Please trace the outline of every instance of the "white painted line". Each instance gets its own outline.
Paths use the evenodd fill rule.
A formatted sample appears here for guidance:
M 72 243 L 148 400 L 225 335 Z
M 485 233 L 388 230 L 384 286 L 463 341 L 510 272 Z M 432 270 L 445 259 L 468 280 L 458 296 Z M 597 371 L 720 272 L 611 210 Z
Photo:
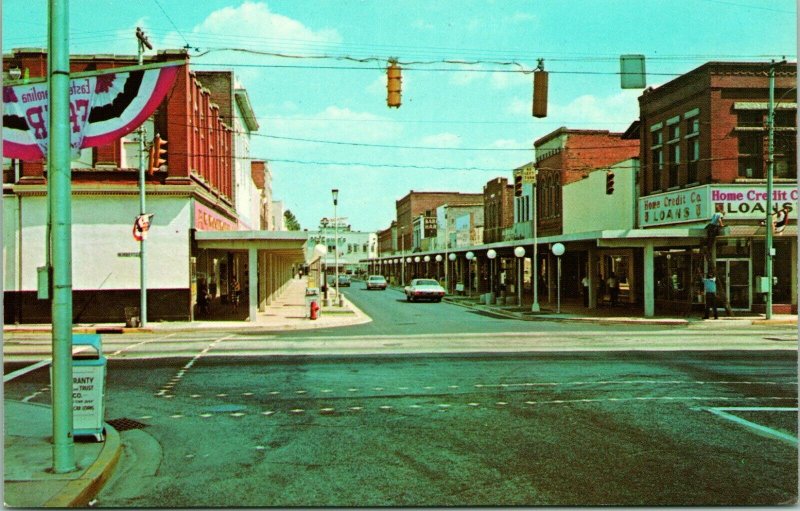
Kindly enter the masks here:
M 269 416 L 274 414 L 276 412 L 272 411 L 265 411 L 261 413 L 263 414 L 261 415 Z
M 777 408 L 755 407 L 727 407 L 725 408 L 707 408 L 708 411 L 720 417 L 745 426 L 762 435 L 775 438 L 793 445 L 798 445 L 798 439 L 796 435 L 791 435 L 747 420 L 733 414 L 727 413 L 727 411 L 789 411 L 797 413 L 799 408 Z
M 239 412 L 233 412 L 235 413 L 231 413 L 230 416 L 235 417 L 241 417 L 246 415 L 245 413 Z
M 46 359 L 32 365 L 18 370 L 8 374 L 9 375 L 4 375 L 3 381 L 4 383 L 42 367 L 49 365 L 52 361 L 52 359 Z
M 213 415 L 210 413 L 204 413 L 200 415 L 200 417 L 207 418 L 211 417 Z
M 134 348 L 148 343 L 160 341 L 176 335 L 177 334 L 173 333 L 165 336 L 160 337 L 139 342 L 120 349 L 110 354 L 110 356 L 114 356 L 118 355 L 123 352 Z

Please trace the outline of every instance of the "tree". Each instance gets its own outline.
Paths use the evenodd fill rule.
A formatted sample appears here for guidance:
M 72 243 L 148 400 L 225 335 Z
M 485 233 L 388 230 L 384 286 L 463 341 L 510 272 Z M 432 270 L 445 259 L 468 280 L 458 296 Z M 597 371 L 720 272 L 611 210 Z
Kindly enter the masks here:
M 294 215 L 290 210 L 286 210 L 284 213 L 285 228 L 290 231 L 300 231 L 301 227 L 298 221 Z

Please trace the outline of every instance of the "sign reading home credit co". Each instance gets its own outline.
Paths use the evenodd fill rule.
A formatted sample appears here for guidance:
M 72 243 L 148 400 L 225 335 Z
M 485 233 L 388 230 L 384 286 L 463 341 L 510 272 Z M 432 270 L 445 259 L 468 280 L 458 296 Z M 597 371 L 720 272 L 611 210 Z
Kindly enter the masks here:
M 638 209 L 640 226 L 645 227 L 707 221 L 717 206 L 722 205 L 726 219 L 764 219 L 766 215 L 766 185 L 754 185 L 731 184 L 729 185 L 708 185 L 647 196 L 639 199 Z M 798 198 L 798 190 L 796 186 L 788 185 L 774 185 L 772 196 L 772 207 L 775 212 L 787 203 L 793 208 Z

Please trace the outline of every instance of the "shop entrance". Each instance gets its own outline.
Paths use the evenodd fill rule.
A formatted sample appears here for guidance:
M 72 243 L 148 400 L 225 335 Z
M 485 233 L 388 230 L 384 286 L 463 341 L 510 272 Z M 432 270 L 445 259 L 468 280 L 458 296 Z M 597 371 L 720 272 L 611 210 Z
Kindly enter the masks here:
M 750 310 L 752 306 L 750 281 L 751 269 L 751 261 L 748 259 L 717 259 L 716 274 L 721 281 L 720 284 L 725 286 L 724 290 L 729 298 L 731 308 L 735 310 Z

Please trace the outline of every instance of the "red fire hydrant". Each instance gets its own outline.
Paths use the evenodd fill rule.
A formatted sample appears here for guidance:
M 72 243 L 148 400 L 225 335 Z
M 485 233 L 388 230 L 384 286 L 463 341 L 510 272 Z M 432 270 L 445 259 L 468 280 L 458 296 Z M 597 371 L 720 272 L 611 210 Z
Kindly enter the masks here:
M 317 301 L 315 300 L 316 301 L 311 301 L 310 308 L 310 320 L 314 320 L 318 319 L 319 313 L 318 315 L 319 311 L 320 308 Z

